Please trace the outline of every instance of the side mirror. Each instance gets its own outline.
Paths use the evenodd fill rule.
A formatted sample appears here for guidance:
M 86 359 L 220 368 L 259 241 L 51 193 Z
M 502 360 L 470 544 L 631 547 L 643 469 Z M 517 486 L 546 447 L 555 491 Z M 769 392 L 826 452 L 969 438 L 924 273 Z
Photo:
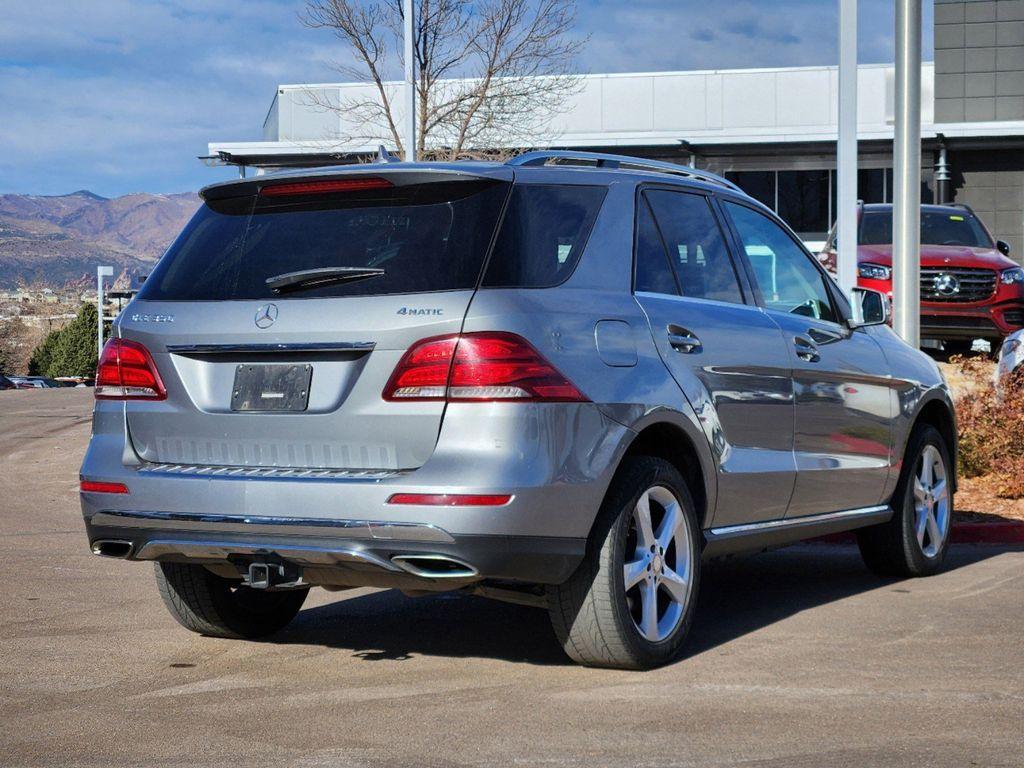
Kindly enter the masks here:
M 996 249 L 1004 255 L 1009 256 L 1011 249 L 1009 244 L 1005 241 L 1001 240 L 996 240 Z
M 851 304 L 853 316 L 848 325 L 852 328 L 887 324 L 891 316 L 891 308 L 889 298 L 882 293 L 874 290 L 858 287 L 851 289 Z

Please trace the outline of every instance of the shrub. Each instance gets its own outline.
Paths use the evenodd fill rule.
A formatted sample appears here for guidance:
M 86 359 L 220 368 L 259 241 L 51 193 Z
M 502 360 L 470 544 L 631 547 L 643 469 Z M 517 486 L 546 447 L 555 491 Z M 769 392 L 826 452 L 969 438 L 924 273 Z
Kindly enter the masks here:
M 1024 376 L 1018 375 L 1011 377 L 998 395 L 991 379 L 991 366 L 981 357 L 953 358 L 967 384 L 965 391 L 956 402 L 959 437 L 959 470 L 963 477 L 992 476 L 997 497 L 1012 499 L 1024 497 L 1024 388 Z

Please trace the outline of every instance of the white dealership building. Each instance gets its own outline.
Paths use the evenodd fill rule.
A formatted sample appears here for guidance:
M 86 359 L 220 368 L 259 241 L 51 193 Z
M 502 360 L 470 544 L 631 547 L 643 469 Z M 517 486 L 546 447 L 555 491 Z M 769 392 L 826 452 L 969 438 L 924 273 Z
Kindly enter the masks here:
M 778 212 L 807 242 L 821 241 L 833 221 L 836 195 L 837 68 L 811 67 L 583 75 L 578 90 L 555 119 L 527 136 L 531 147 L 605 151 L 693 164 L 725 175 Z M 922 202 L 956 201 L 970 204 L 997 236 L 1009 242 L 1017 259 L 1024 249 L 1024 2 L 937 0 L 935 8 L 935 61 L 922 65 Z M 385 132 L 368 140 L 344 139 L 365 132 L 344 109 L 325 108 L 374 99 L 374 86 L 360 83 L 281 85 L 273 97 L 259 142 L 214 141 L 209 144 L 210 161 L 257 169 L 314 166 L 355 161 L 393 143 Z M 893 65 L 861 65 L 858 72 L 859 197 L 866 202 L 888 202 L 892 199 L 894 72 Z M 397 93 L 400 83 L 386 85 Z

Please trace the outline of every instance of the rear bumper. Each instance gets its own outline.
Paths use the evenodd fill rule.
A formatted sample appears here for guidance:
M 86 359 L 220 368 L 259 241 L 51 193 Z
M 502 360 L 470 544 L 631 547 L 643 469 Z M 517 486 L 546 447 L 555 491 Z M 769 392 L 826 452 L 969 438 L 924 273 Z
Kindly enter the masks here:
M 584 554 L 584 539 L 544 537 L 476 535 L 453 536 L 437 526 L 412 524 L 390 526 L 368 521 L 338 521 L 334 524 L 298 519 L 268 521 L 260 518 L 228 519 L 224 516 L 100 510 L 86 520 L 87 535 L 97 555 L 106 542 L 126 543 L 128 547 L 114 555 L 129 560 L 189 562 L 213 565 L 230 563 L 242 574 L 250 562 L 285 562 L 300 568 L 309 583 L 437 588 L 486 578 L 535 583 L 562 583 L 572 574 Z M 461 564 L 467 568 L 449 574 L 425 571 L 415 558 L 426 556 Z
M 82 467 L 83 478 L 126 484 L 129 494 L 80 494 L 90 546 L 102 541 L 125 542 L 130 548 L 128 559 L 236 563 L 258 559 L 282 559 L 310 572 L 310 582 L 390 585 L 390 577 L 410 574 L 397 557 L 416 554 L 444 556 L 470 565 L 475 579 L 502 579 L 555 584 L 569 577 L 583 556 L 587 537 L 630 432 L 588 404 L 516 404 L 489 406 L 486 415 L 477 408 L 450 406 L 434 453 L 426 464 L 412 471 L 353 472 L 153 465 L 136 460 L 120 414 L 106 404 L 97 409 L 93 436 Z M 393 505 L 387 501 L 394 493 L 511 495 L 511 500 L 503 506 L 443 506 Z

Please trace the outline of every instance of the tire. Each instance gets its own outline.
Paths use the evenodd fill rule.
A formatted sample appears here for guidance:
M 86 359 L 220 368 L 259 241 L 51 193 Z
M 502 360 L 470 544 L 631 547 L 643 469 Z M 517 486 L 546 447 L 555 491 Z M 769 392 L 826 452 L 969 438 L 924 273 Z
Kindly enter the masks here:
M 566 653 L 579 664 L 622 669 L 649 669 L 674 660 L 688 635 L 698 594 L 700 570 L 700 531 L 691 496 L 679 471 L 665 460 L 647 457 L 629 457 L 619 468 L 598 514 L 584 561 L 566 583 L 548 588 L 547 597 L 553 628 Z M 645 501 L 650 528 L 645 531 L 638 522 Z M 627 588 L 627 561 L 633 565 L 629 573 L 634 585 Z
M 236 639 L 251 639 L 269 635 L 285 627 L 297 614 L 306 598 L 309 589 L 271 591 L 255 590 L 228 579 L 216 575 L 201 565 L 157 562 L 155 566 L 155 574 L 160 594 L 168 611 L 182 626 L 196 633 L 213 637 Z
M 882 576 L 915 577 L 932 575 L 940 569 L 948 550 L 954 505 L 952 486 L 953 473 L 948 450 L 940 433 L 929 424 L 916 427 L 909 440 L 903 462 L 903 472 L 892 499 L 895 514 L 888 522 L 860 530 L 857 534 L 861 555 L 868 568 Z M 938 493 L 932 487 L 932 496 L 922 493 L 922 484 L 918 481 L 926 464 L 932 464 L 932 476 L 935 483 L 941 478 L 945 484 Z M 928 498 L 932 499 L 931 526 L 927 512 Z M 923 529 L 920 538 L 918 532 L 919 526 Z

